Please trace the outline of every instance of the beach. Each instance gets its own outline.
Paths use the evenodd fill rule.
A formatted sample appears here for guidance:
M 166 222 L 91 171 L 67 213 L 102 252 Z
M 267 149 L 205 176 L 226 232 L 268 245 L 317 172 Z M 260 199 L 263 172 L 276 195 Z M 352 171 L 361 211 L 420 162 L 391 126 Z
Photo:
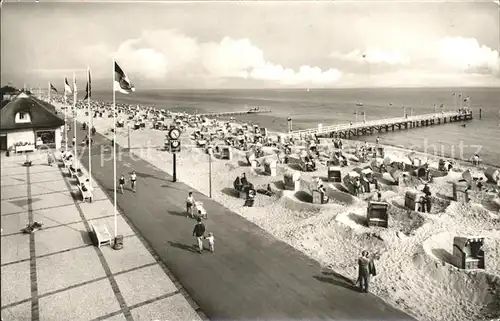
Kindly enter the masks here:
M 413 180 L 406 186 L 394 185 L 387 173 L 379 175 L 381 200 L 388 203 L 389 225 L 387 229 L 364 226 L 368 202 L 376 197 L 373 192 L 356 197 L 348 193 L 342 183 L 324 182 L 330 199 L 328 204 L 313 204 L 311 194 L 317 178 L 324 179 L 327 175 L 327 167 L 318 160 L 316 172 L 300 172 L 300 191 L 284 190 L 283 185 L 283 174 L 291 170 L 289 164 L 277 163 L 277 175 L 273 177 L 263 173 L 262 165 L 254 169 L 248 164 L 245 152 L 232 147 L 233 156 L 231 160 L 220 159 L 216 154 L 211 158 L 211 171 L 206 149 L 197 147 L 192 135 L 198 128 L 186 125 L 181 137 L 181 152 L 177 154 L 177 178 L 202 194 L 211 194 L 213 199 L 329 268 L 355 281 L 357 276 L 357 259 L 363 249 L 372 252 L 378 272 L 371 285 L 371 292 L 420 320 L 432 321 L 445 320 L 489 320 L 500 317 L 500 203 L 497 186 L 489 183 L 484 192 L 470 191 L 470 203 L 461 204 L 452 200 L 452 183 L 460 180 L 464 171 L 469 169 L 473 177 L 484 177 L 484 167 L 473 167 L 465 160 L 453 162 L 453 169 L 441 177 L 435 177 L 430 185 L 433 205 L 429 214 L 405 209 L 405 192 L 423 189 L 423 181 Z M 128 106 L 131 117 L 146 119 L 144 128 L 130 130 L 130 149 L 137 156 L 171 175 L 173 167 L 172 155 L 164 149 L 166 131 L 154 129 L 146 108 Z M 453 236 L 480 236 L 485 238 L 485 269 L 466 271 L 457 269 L 448 262 L 444 253 L 452 253 Z M 258 191 L 270 185 L 275 195 L 267 196 L 258 193 L 253 207 L 245 207 L 232 186 L 234 179 L 243 173 Z M 112 138 L 113 117 L 108 117 L 110 108 L 100 104 L 105 116 L 92 118 L 93 124 L 98 132 Z M 136 123 L 125 113 L 117 116 L 125 122 L 124 128 L 117 128 L 117 144 L 128 149 L 129 133 L 128 126 Z M 382 144 L 386 156 L 402 161 L 407 160 L 411 150 Z M 431 168 L 437 169 L 440 156 L 416 152 L 412 157 L 425 160 Z M 246 116 L 255 118 L 253 122 L 277 132 L 279 128 L 265 125 L 272 116 L 278 119 L 282 114 Z M 343 140 L 345 153 L 351 161 L 355 158 L 351 149 L 364 145 L 364 142 Z M 357 167 L 369 165 L 372 159 L 364 163 L 353 161 L 341 170 L 343 177 Z M 335 150 L 330 139 L 321 139 L 317 147 L 328 154 Z M 263 147 L 264 158 L 275 159 L 276 155 L 272 147 Z M 81 123 L 89 121 L 83 108 L 78 111 L 77 121 Z M 400 134 L 417 136 L 427 129 L 414 129 Z M 291 147 L 293 154 L 306 147 L 300 143 Z M 63 105 L 60 100 L 54 104 L 60 113 Z M 242 116 L 236 119 L 251 122 Z M 209 128 L 213 122 L 209 121 L 204 125 Z M 209 191 L 209 179 L 212 187 Z M 264 119 L 262 124 L 257 119 Z
M 345 124 L 366 118 L 367 121 L 386 118 L 401 117 L 406 113 L 420 114 L 433 113 L 435 104 L 438 112 L 459 109 L 460 103 L 453 93 L 461 92 L 463 96 L 470 96 L 470 107 L 475 121 L 467 122 L 465 128 L 458 123 L 423 128 L 416 131 L 411 130 L 379 133 L 375 135 L 361 136 L 357 140 L 372 142 L 379 136 L 383 144 L 430 153 L 440 156 L 466 160 L 474 153 L 478 152 L 485 163 L 500 167 L 500 142 L 487 137 L 500 137 L 500 116 L 497 103 L 500 99 L 500 91 L 496 88 L 417 88 L 361 89 L 312 89 L 308 92 L 304 89 L 224 90 L 159 90 L 139 89 L 132 95 L 117 95 L 117 103 L 148 105 L 161 109 L 179 112 L 202 113 L 245 110 L 258 106 L 262 109 L 270 109 L 273 113 L 238 116 L 234 118 L 241 122 L 254 122 L 273 131 L 284 132 L 288 130 L 287 118 L 291 117 L 293 130 L 316 128 L 320 123 L 324 126 L 338 124 Z M 97 100 L 111 102 L 110 92 L 95 91 L 92 96 Z M 478 116 L 481 108 L 481 120 Z

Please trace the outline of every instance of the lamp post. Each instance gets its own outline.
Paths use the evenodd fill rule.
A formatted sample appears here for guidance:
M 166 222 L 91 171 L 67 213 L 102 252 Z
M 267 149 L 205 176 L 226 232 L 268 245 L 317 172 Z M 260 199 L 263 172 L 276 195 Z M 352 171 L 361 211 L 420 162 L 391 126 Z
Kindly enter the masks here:
M 213 149 L 211 148 L 208 149 L 209 165 L 209 197 L 212 198 L 212 159 Z

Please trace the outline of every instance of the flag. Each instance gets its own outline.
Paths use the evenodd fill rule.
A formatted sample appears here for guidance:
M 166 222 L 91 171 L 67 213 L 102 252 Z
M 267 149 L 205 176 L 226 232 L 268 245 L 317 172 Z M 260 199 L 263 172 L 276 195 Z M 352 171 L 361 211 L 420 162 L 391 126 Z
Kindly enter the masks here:
M 72 90 L 70 86 L 69 85 L 67 78 L 65 78 L 64 92 L 65 96 L 67 94 L 71 94 L 72 92 Z
M 86 94 L 84 100 L 91 98 L 91 79 L 90 68 L 88 71 L 88 81 L 86 87 Z
M 456 94 L 457 93 L 452 93 L 452 96 L 455 96 Z
M 440 108 L 443 108 L 444 106 L 443 102 L 440 106 Z
M 135 89 L 133 85 L 122 69 L 119 66 L 115 61 L 114 72 L 115 70 L 114 81 L 114 90 L 126 94 L 128 94 L 134 91 L 135 91 Z
M 57 94 L 58 92 L 54 85 L 50 83 L 50 89 L 56 92 Z

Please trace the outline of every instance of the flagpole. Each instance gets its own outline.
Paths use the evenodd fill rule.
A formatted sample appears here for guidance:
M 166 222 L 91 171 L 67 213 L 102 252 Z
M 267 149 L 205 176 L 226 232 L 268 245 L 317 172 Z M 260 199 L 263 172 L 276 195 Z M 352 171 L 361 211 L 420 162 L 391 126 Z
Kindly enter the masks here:
M 79 167 L 77 156 L 77 149 L 76 147 L 77 143 L 77 139 L 76 120 L 76 101 L 77 97 L 76 82 L 76 77 L 74 72 L 73 75 L 73 119 L 74 139 L 74 149 L 75 165 L 75 169 L 78 169 Z
M 66 90 L 66 79 L 65 77 L 64 88 L 64 121 L 65 123 L 64 128 L 65 146 L 65 152 L 69 151 L 68 150 L 67 139 L 68 141 L 67 134 L 68 130 L 67 125 L 67 110 L 68 108 Z M 76 158 L 76 155 L 75 156 Z
M 114 236 L 116 241 L 117 233 L 117 189 L 116 182 L 117 184 L 116 161 L 116 101 L 115 87 L 114 89 L 115 83 L 115 60 L 113 57 L 112 62 L 112 84 L 113 98 L 112 96 L 113 104 L 113 155 L 114 187 Z
M 51 95 L 50 80 L 48 83 L 48 101 L 50 105 L 51 102 Z
M 90 73 L 90 67 L 88 67 L 87 70 L 87 87 L 88 116 L 89 122 L 87 128 L 88 126 L 88 139 L 89 147 L 88 151 L 89 173 L 89 186 L 92 191 L 92 169 L 91 154 L 92 148 L 91 129 L 91 125 L 90 125 L 92 117 L 90 98 L 91 94 Z

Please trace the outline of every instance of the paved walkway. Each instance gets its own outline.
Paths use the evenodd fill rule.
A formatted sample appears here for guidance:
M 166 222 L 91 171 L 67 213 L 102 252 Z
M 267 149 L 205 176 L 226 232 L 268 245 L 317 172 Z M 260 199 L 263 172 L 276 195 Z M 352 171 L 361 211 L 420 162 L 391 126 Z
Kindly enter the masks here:
M 117 172 L 127 174 L 134 169 L 139 177 L 137 194 L 127 190 L 124 195 L 118 194 L 118 203 L 123 212 L 158 254 L 210 319 L 229 320 L 271 320 L 296 319 L 320 320 L 415 320 L 404 313 L 390 306 L 376 296 L 357 292 L 348 280 L 330 272 L 322 271 L 318 263 L 286 244 L 278 240 L 252 223 L 203 195 L 195 195 L 197 200 L 202 200 L 210 216 L 206 223 L 207 231 L 216 234 L 216 253 L 197 254 L 193 248 L 195 241 L 192 236 L 194 221 L 185 217 L 185 199 L 190 188 L 181 182 L 173 183 L 170 176 L 124 150 L 120 150 Z M 113 186 L 113 166 L 110 150 L 102 152 L 98 146 L 110 145 L 109 140 L 97 134 L 94 139 L 96 144 L 92 157 L 93 173 L 105 190 L 112 196 Z M 85 164 L 89 156 L 85 155 L 82 160 Z M 86 134 L 79 130 L 78 135 L 82 137 Z
M 6 157 L 2 154 L 1 163 L 1 226 L 3 230 L 1 238 L 1 314 L 3 321 L 43 320 L 50 321 L 69 320 L 73 321 L 104 320 L 114 321 L 125 320 L 129 321 L 176 320 L 202 320 L 185 296 L 185 292 L 157 256 L 145 246 L 142 238 L 136 234 L 122 217 L 118 217 L 119 232 L 124 235 L 124 250 L 116 251 L 107 246 L 99 248 L 92 245 L 89 236 L 89 223 L 106 224 L 111 232 L 114 225 L 112 205 L 107 196 L 98 186 L 94 190 L 94 202 L 84 204 L 76 193 L 75 179 L 66 177 L 66 170 L 55 165 L 48 167 L 45 156 L 38 160 L 32 155 L 33 167 L 23 167 L 24 156 Z M 19 232 L 28 222 L 43 222 L 43 229 L 29 235 Z

